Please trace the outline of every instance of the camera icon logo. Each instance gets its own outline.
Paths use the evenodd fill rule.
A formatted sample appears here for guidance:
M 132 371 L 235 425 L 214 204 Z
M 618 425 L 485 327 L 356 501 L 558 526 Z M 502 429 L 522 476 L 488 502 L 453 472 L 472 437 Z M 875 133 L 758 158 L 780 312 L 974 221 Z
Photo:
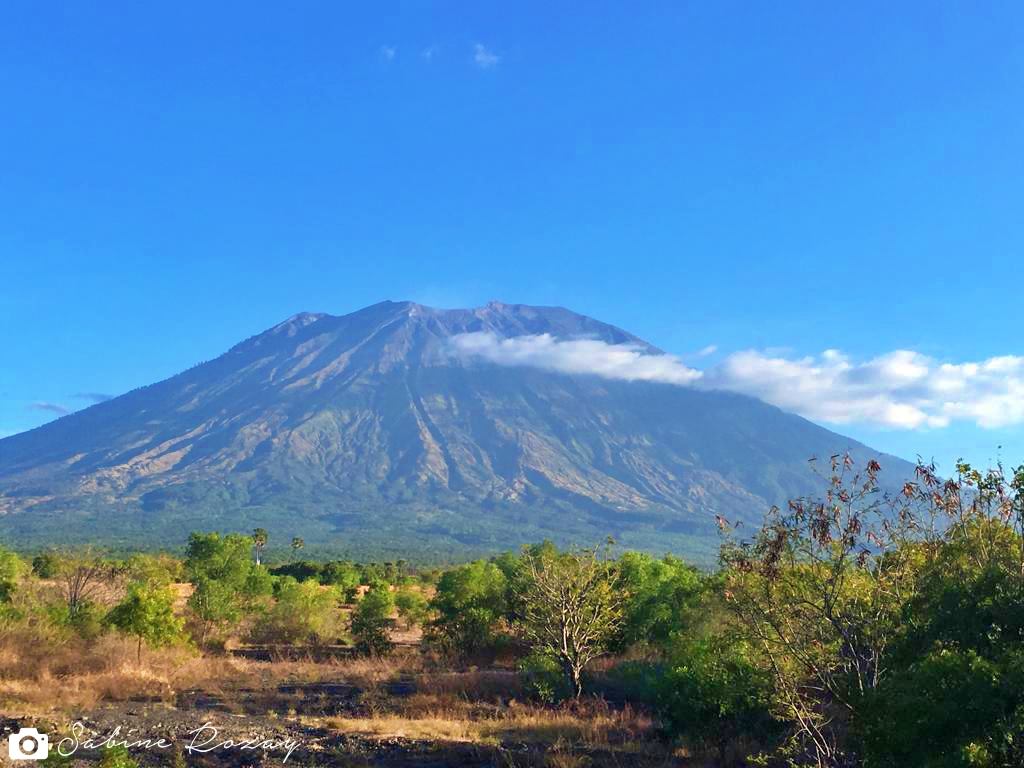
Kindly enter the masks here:
M 41 733 L 35 728 L 25 727 L 9 736 L 9 756 L 11 760 L 41 760 L 46 759 L 49 753 L 49 739 L 47 735 Z

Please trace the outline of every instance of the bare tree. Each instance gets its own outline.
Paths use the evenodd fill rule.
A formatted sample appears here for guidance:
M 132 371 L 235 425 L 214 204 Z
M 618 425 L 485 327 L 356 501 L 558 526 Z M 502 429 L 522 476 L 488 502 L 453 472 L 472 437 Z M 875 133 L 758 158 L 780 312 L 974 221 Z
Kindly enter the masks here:
M 78 616 L 84 608 L 100 596 L 103 591 L 111 586 L 120 574 L 119 568 L 89 551 L 76 554 L 66 554 L 62 556 L 58 574 L 58 580 L 71 618 Z
M 588 663 L 602 654 L 608 641 L 621 621 L 620 599 L 613 593 L 613 563 L 608 556 L 608 546 L 559 552 L 553 546 L 541 546 L 526 550 L 522 559 L 522 569 L 516 587 L 523 609 L 521 626 L 528 640 L 538 647 L 553 653 L 561 665 L 567 681 L 576 697 L 582 695 L 582 674 Z

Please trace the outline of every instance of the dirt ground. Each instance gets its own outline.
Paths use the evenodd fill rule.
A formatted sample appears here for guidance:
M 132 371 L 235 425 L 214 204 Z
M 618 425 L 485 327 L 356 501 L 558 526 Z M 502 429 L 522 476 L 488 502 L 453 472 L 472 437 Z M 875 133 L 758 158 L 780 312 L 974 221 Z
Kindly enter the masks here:
M 685 761 L 658 745 L 642 723 L 634 728 L 623 715 L 604 703 L 596 711 L 546 710 L 516 700 L 516 676 L 507 669 L 476 670 L 432 676 L 385 669 L 394 662 L 362 660 L 353 672 L 338 664 L 254 661 L 246 658 L 242 674 L 227 674 L 217 684 L 177 691 L 171 700 L 149 700 L 137 695 L 132 700 L 99 702 L 85 711 L 23 715 L 10 711 L 0 721 L 0 736 L 5 742 L 0 762 L 8 765 L 7 736 L 28 725 L 50 735 L 50 751 L 73 752 L 70 761 L 55 761 L 56 765 L 87 766 L 97 763 L 108 750 L 90 747 L 86 739 L 128 741 L 130 756 L 144 766 L 193 766 L 205 768 L 240 768 L 244 766 L 374 766 L 432 768 L 490 766 L 512 768 L 686 765 Z M 604 731 L 589 725 L 595 714 L 613 724 Z

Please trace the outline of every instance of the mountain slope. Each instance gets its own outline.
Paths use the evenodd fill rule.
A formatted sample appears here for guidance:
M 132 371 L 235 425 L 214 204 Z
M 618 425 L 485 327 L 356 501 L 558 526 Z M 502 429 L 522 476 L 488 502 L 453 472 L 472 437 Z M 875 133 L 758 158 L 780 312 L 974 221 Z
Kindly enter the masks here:
M 302 313 L 182 374 L 0 441 L 0 535 L 31 544 L 70 540 L 176 545 L 191 529 L 268 527 L 281 538 L 303 535 L 310 549 L 419 552 L 423 556 L 498 549 L 541 537 L 592 542 L 610 533 L 633 546 L 698 553 L 715 546 L 713 515 L 756 521 L 770 504 L 819 489 L 806 459 L 848 450 L 861 462 L 876 454 L 862 445 L 748 397 L 663 384 L 621 381 L 482 363 L 454 354 L 450 340 L 456 334 L 487 330 L 503 338 L 546 333 L 558 338 L 594 338 L 613 344 L 629 343 L 651 354 L 659 350 L 620 329 L 563 309 L 490 304 L 474 310 L 437 310 L 406 302 L 385 302 L 342 317 Z M 882 461 L 891 475 L 906 476 L 911 466 L 891 457 Z

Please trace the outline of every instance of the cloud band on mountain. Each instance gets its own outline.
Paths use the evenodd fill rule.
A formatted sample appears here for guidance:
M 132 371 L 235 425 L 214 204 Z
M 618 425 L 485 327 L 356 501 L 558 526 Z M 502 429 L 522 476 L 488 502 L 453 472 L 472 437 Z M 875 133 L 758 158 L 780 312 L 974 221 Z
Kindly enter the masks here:
M 459 354 L 481 358 L 498 365 L 535 367 L 567 374 L 590 374 L 612 379 L 632 381 L 654 381 L 682 385 L 690 384 L 701 377 L 701 372 L 688 367 L 676 357 L 665 354 L 658 355 L 645 353 L 640 346 L 629 344 L 612 344 L 592 339 L 557 339 L 548 334 L 502 338 L 491 332 L 478 332 L 455 335 L 451 342 Z
M 458 353 L 502 365 L 536 367 L 563 373 L 596 375 L 611 379 L 659 382 L 744 393 L 816 421 L 838 424 L 859 423 L 898 429 L 942 428 L 956 421 L 971 422 L 982 428 L 998 428 L 1024 423 L 1024 356 L 995 356 L 978 362 L 946 363 L 913 351 L 898 350 L 858 363 L 838 350 L 827 350 L 818 357 L 795 357 L 752 350 L 733 353 L 705 372 L 691 368 L 672 355 L 647 353 L 634 344 L 613 344 L 591 339 L 557 339 L 547 334 L 504 338 L 488 332 L 457 335 L 452 341 Z

